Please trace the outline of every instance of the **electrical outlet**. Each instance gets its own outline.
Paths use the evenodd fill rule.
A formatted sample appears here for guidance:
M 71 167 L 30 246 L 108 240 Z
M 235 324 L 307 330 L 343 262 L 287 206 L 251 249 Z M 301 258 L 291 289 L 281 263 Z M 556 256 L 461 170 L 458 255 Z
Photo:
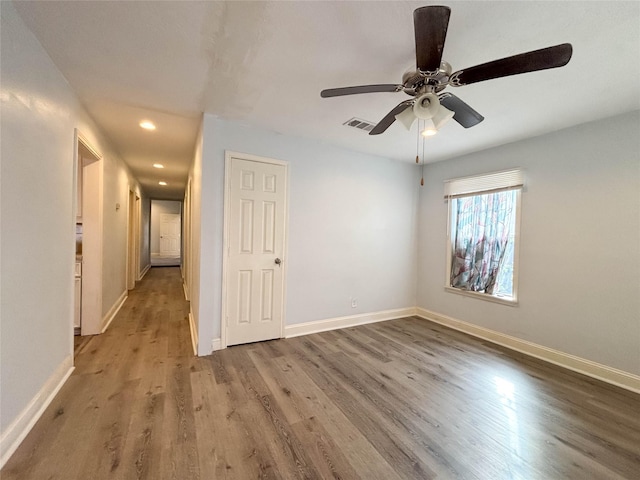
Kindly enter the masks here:
M 357 299 L 355 298 L 351 298 L 351 308 L 357 308 Z

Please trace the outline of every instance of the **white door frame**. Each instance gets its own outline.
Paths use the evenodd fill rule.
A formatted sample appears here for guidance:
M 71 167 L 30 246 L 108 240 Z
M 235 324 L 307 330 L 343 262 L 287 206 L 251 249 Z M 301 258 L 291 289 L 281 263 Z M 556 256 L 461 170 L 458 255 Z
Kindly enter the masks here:
M 131 290 L 135 288 L 135 283 L 139 275 L 139 238 L 140 234 L 139 209 L 139 197 L 136 192 L 134 186 L 129 185 L 128 201 L 127 236 L 127 289 Z
M 159 252 L 160 256 L 163 256 L 163 242 L 162 240 L 166 237 L 163 233 L 163 224 L 165 219 L 169 216 L 175 220 L 177 218 L 179 224 L 178 233 L 179 238 L 178 247 L 178 253 L 181 258 L 182 256 L 182 224 L 183 220 L 182 209 L 182 204 L 180 213 L 160 213 L 159 216 L 160 217 L 159 222 L 159 237 L 160 235 L 159 244 Z M 164 253 L 172 253 L 176 251 L 174 250 L 168 251 L 164 249 Z
M 287 244 L 288 246 L 289 202 L 289 162 L 243 153 L 236 152 L 225 150 L 224 209 L 223 248 L 222 277 L 222 294 L 221 323 L 220 330 L 221 334 L 220 343 L 222 349 L 227 348 L 227 298 L 229 235 L 230 215 L 231 165 L 234 158 L 244 160 L 284 166 L 285 170 L 285 211 L 283 239 L 283 260 L 282 264 L 283 272 L 282 305 L 282 312 L 280 334 L 280 338 L 284 338 L 284 329 L 286 322 L 286 294 L 288 255 Z
M 102 155 L 96 150 L 82 133 L 76 128 L 74 132 L 74 164 L 83 163 L 83 158 L 79 153 L 80 145 L 87 149 L 91 156 L 89 164 L 84 164 L 83 179 L 83 209 L 83 257 L 82 276 L 81 335 L 91 335 L 101 333 L 103 327 L 102 308 L 102 295 L 103 225 L 103 186 L 104 164 Z M 93 183 L 89 188 L 88 183 Z

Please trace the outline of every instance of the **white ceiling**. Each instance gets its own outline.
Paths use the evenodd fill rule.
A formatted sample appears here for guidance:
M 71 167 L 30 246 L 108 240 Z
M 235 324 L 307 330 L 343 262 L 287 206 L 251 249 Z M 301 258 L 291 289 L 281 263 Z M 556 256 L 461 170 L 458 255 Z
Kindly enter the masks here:
M 351 149 L 407 161 L 416 159 L 416 134 L 396 123 L 378 137 L 341 125 L 353 116 L 377 123 L 393 106 L 408 98 L 404 93 L 380 93 L 321 99 L 319 93 L 324 88 L 377 83 L 401 83 L 402 72 L 415 65 L 412 10 L 432 2 L 264 2 L 100 1 L 82 2 L 14 2 L 18 11 L 147 191 L 155 198 L 181 198 L 202 112 L 287 134 L 314 138 Z M 450 90 L 485 116 L 485 121 L 467 131 L 452 121 L 427 142 L 426 161 L 437 161 L 640 108 L 640 2 L 627 2 L 514 2 L 448 1 L 452 11 L 443 58 L 456 70 L 511 55 L 566 42 L 573 43 L 574 55 L 567 67 L 498 79 Z M 159 128 L 153 133 L 137 127 L 142 118 L 154 121 Z M 161 171 L 151 168 L 154 161 L 168 167 Z M 159 179 L 167 180 L 169 187 L 158 188 Z

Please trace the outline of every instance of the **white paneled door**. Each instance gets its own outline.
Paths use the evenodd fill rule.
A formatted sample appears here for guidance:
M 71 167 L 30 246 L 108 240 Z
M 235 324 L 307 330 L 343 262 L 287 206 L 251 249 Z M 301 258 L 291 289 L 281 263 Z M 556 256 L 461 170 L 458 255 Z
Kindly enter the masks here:
M 180 252 L 181 214 L 160 214 L 160 255 L 165 256 L 179 256 Z
M 230 161 L 231 173 L 227 200 L 229 204 L 227 223 L 228 234 L 227 241 L 228 252 L 226 272 L 226 315 L 227 319 L 226 344 L 231 345 L 274 339 L 281 337 L 283 317 L 284 257 L 286 210 L 286 165 L 261 162 L 232 157 Z

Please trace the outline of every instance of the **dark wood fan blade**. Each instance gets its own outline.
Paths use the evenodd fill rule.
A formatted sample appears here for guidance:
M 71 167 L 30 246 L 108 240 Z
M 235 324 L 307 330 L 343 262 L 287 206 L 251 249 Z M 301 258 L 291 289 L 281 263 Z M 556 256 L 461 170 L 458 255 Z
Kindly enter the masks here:
M 321 97 L 325 98 L 339 96 L 367 93 L 384 92 L 397 92 L 402 90 L 403 86 L 394 84 L 380 84 L 376 85 L 368 85 L 347 87 L 328 89 L 321 91 Z
M 395 116 L 402 112 L 413 105 L 414 101 L 413 99 L 402 102 L 395 107 L 369 132 L 369 135 L 377 135 L 382 133 L 396 120 Z
M 483 121 L 484 117 L 456 96 L 448 92 L 439 96 L 439 99 L 442 106 L 454 112 L 453 119 L 466 129 L 474 126 Z
M 414 10 L 414 23 L 416 50 L 416 65 L 419 70 L 425 72 L 434 72 L 438 70 L 441 64 L 442 55 L 450 16 L 450 8 L 445 6 L 426 6 Z
M 572 45 L 566 43 L 497 60 L 461 70 L 452 74 L 450 78 L 450 84 L 454 86 L 459 86 L 471 84 L 487 80 L 546 69 L 561 67 L 567 64 L 571 58 L 572 54 Z

